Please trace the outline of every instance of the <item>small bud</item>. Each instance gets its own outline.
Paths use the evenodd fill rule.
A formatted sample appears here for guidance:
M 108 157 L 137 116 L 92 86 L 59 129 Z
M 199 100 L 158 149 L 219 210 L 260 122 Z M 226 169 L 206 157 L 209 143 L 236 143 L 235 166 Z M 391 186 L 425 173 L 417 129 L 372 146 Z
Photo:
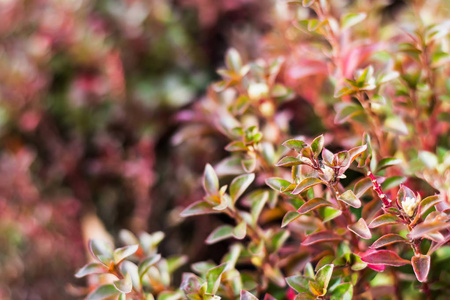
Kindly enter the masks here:
M 269 90 L 267 84 L 263 83 L 251 83 L 249 86 L 248 90 L 248 94 L 250 99 L 256 101 L 261 99 L 265 97 L 267 97 Z
M 406 196 L 402 202 L 401 204 L 405 213 L 410 217 L 412 217 L 414 214 L 416 208 L 419 203 L 419 201 L 414 197 L 412 197 Z

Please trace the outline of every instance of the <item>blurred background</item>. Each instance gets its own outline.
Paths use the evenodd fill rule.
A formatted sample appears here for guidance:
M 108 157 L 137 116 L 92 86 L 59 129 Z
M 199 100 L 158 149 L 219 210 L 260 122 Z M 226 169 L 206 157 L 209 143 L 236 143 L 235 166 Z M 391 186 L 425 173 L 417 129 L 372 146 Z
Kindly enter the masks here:
M 84 280 L 75 280 L 73 273 L 86 262 L 86 240 L 91 236 L 115 236 L 122 227 L 134 232 L 163 230 L 167 237 L 163 244 L 163 254 L 185 253 L 194 261 L 204 258 L 206 250 L 201 247 L 210 227 L 198 225 L 209 220 L 200 218 L 199 222 L 183 221 L 178 218 L 180 209 L 202 197 L 200 177 L 206 162 L 218 162 L 225 154 L 226 139 L 216 132 L 201 132 L 192 127 L 183 133 L 182 144 L 177 133 L 181 122 L 204 117 L 191 115 L 186 109 L 194 107 L 206 92 L 208 85 L 218 79 L 215 70 L 222 65 L 225 51 L 233 45 L 247 61 L 280 50 L 275 27 L 283 28 L 286 1 L 261 0 L 0 0 L 0 299 L 76 299 L 77 286 L 84 286 Z M 403 1 L 391 1 L 382 8 L 388 20 L 403 6 Z M 291 104 L 294 113 L 301 107 L 308 110 L 308 95 L 303 95 L 296 104 Z M 322 126 L 301 117 L 297 125 Z
M 180 233 L 177 207 L 184 207 L 203 196 L 198 181 L 205 163 L 223 155 L 223 145 L 215 139 L 188 142 L 183 148 L 174 146 L 171 139 L 178 127 L 177 114 L 205 93 L 208 84 L 218 78 L 214 70 L 222 64 L 225 51 L 231 44 L 253 57 L 258 54 L 258 37 L 270 28 L 273 3 L 268 0 L 177 0 L 0 0 L 0 299 L 69 299 L 76 285 L 83 286 L 83 280 L 76 280 L 72 274 L 86 262 L 85 241 L 97 231 L 115 234 L 123 227 L 134 232 L 164 230 L 167 236 L 166 253 L 179 252 Z M 195 252 L 186 245 L 184 250 L 188 255 Z M 205 239 L 205 231 L 197 240 Z

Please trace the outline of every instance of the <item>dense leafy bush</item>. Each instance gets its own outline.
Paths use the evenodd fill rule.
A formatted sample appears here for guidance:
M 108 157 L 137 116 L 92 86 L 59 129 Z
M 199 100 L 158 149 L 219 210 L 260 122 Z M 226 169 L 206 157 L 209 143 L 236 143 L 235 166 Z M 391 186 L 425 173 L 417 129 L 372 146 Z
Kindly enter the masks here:
M 446 1 L 329 1 L 325 0 L 281 1 L 188 1 L 181 6 L 157 0 L 121 2 L 112 1 L 31 3 L 24 10 L 18 2 L 6 1 L 8 16 L 28 16 L 30 24 L 11 17 L 1 30 L 6 40 L 0 67 L 2 79 L 2 109 L 5 113 L 1 167 L 6 178 L 0 188 L 3 211 L 0 229 L 5 232 L 7 252 L 0 262 L 3 270 L 17 270 L 20 265 L 38 270 L 43 266 L 24 260 L 25 252 L 44 259 L 42 265 L 74 264 L 81 265 L 82 238 L 88 242 L 91 261 L 76 272 L 76 278 L 88 277 L 87 283 L 72 280 L 65 292 L 89 299 L 423 299 L 447 299 L 450 295 L 450 246 L 450 185 L 449 116 L 450 7 Z M 200 31 L 206 34 L 232 14 L 239 25 L 226 34 L 233 47 L 225 53 L 225 61 L 216 73 L 221 77 L 209 86 L 203 97 L 193 101 L 210 75 L 202 65 L 202 50 L 185 24 L 190 22 L 187 7 L 198 7 Z M 23 27 L 33 28 L 33 36 L 25 38 L 14 33 L 30 34 Z M 18 279 L 14 273 L 4 278 L 7 285 Z M 78 246 L 66 252 L 65 238 Z M 27 297 L 14 290 L 4 297 Z M 57 251 L 48 252 L 48 245 L 55 243 Z M 23 241 L 40 248 L 28 250 Z M 248 14 L 253 16 L 249 23 L 242 22 Z M 106 231 L 118 237 L 116 244 Z

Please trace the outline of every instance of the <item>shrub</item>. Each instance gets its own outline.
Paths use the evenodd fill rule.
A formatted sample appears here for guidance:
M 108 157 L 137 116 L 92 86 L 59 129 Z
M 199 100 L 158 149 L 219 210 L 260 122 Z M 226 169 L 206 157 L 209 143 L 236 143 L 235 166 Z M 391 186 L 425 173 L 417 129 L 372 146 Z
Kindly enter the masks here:
M 446 299 L 449 295 L 449 231 L 450 153 L 448 149 L 448 94 L 450 90 L 448 59 L 449 21 L 439 21 L 447 7 L 445 3 L 413 1 L 389 22 L 383 19 L 383 10 L 390 8 L 382 1 L 360 1 L 349 3 L 334 1 L 306 0 L 275 4 L 277 9 L 273 15 L 275 28 L 261 39 L 266 46 L 260 58 L 246 62 L 234 47 L 226 53 L 225 66 L 218 70 L 221 80 L 211 85 L 205 97 L 187 110 L 178 113 L 183 125 L 172 141 L 181 147 L 198 133 L 194 140 L 199 143 L 209 134 L 220 144 L 225 136 L 227 155 L 218 163 L 206 165 L 203 176 L 204 198 L 186 207 L 181 213 L 182 218 L 215 213 L 222 224 L 209 230 L 205 243 L 209 245 L 219 242 L 228 249 L 220 261 L 205 260 L 191 264 L 191 272 L 183 272 L 180 286 L 172 284 L 174 271 L 189 260 L 185 255 L 163 259 L 156 248 L 163 235 L 142 233 L 138 238 L 126 230 L 120 236 L 126 247 L 117 248 L 96 239 L 90 242 L 91 253 L 96 261 L 85 266 L 77 273 L 78 277 L 94 274 L 113 274 L 105 285 L 103 279 L 91 285 L 88 300 L 115 297 L 135 299 L 381 299 L 410 299 L 420 297 Z M 195 249 L 205 245 L 194 244 Z

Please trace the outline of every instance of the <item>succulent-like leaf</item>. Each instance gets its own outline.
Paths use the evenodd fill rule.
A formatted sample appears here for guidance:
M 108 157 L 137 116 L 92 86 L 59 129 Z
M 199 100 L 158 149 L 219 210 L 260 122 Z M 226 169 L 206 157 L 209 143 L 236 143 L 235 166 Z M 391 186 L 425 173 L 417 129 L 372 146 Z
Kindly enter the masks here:
M 300 182 L 297 186 L 292 192 L 292 194 L 298 194 L 313 186 L 324 183 L 323 181 L 317 178 L 313 177 L 307 177 L 309 178 L 305 178 L 302 182 Z
M 116 249 L 113 254 L 114 259 L 114 263 L 117 265 L 121 263 L 124 259 L 132 255 L 138 250 L 139 246 L 140 245 L 131 245 Z
M 129 293 L 131 292 L 133 287 L 132 285 L 132 281 L 130 275 L 126 275 L 124 279 L 118 280 L 113 282 L 114 287 L 119 291 L 122 293 Z
M 388 250 L 377 250 L 379 251 L 374 251 L 371 253 L 362 257 L 361 258 L 362 261 L 372 265 L 379 265 L 398 266 L 402 266 L 411 263 L 407 260 L 403 259 L 396 254 L 395 252 Z
M 352 300 L 353 298 L 353 285 L 350 283 L 344 283 L 335 287 L 331 293 L 331 300 Z
M 288 167 L 296 165 L 305 164 L 304 162 L 303 162 L 299 159 L 294 157 L 288 156 L 284 157 L 276 164 L 276 166 L 283 167 Z
M 142 261 L 140 263 L 138 267 L 138 272 L 140 277 L 142 277 L 150 268 L 151 267 L 159 261 L 161 260 L 161 256 L 160 254 L 156 254 L 156 255 L 149 257 L 148 257 Z
M 427 197 L 421 201 L 419 205 L 420 209 L 420 214 L 422 215 L 429 209 L 443 200 L 441 198 L 439 195 L 434 195 L 432 196 Z
M 369 228 L 375 228 L 386 225 L 400 224 L 401 223 L 400 219 L 396 216 L 391 214 L 383 214 L 374 219 L 369 225 Z
M 362 197 L 371 187 L 372 189 L 372 182 L 370 178 L 369 177 L 365 177 L 357 182 L 354 187 L 353 191 L 355 195 L 357 198 Z
M 89 263 L 82 267 L 75 275 L 75 277 L 80 278 L 81 278 L 88 275 L 95 274 L 107 273 L 109 271 L 108 270 L 104 265 L 104 264 L 96 262 L 91 262 L 93 263 Z
M 384 158 L 377 164 L 377 168 L 376 172 L 377 172 L 388 167 L 394 166 L 397 165 L 402 164 L 403 162 L 401 159 L 389 157 L 390 158 Z
M 350 190 L 345 191 L 345 192 L 338 196 L 338 200 L 339 200 L 345 203 L 350 206 L 357 208 L 359 208 L 361 207 L 361 203 L 360 199 Z
M 409 241 L 397 234 L 387 234 L 383 236 L 382 236 L 371 245 L 370 248 L 375 249 L 379 248 L 396 243 L 400 242 L 405 243 L 409 243 Z
M 414 227 L 408 235 L 408 237 L 412 239 L 416 239 L 424 236 L 430 233 L 433 233 L 442 230 L 450 228 L 450 222 L 443 222 L 436 220 L 438 221 L 426 222 L 422 223 Z
M 331 206 L 331 203 L 321 198 L 315 198 L 306 202 L 299 208 L 297 212 L 300 214 L 304 214 L 309 212 L 320 207 L 327 206 Z
M 103 300 L 110 299 L 115 296 L 117 296 L 122 293 L 118 290 L 116 288 L 113 284 L 105 284 L 107 285 L 102 285 L 100 286 L 87 296 L 86 300 Z
M 311 278 L 300 275 L 294 275 L 296 276 L 292 276 L 285 278 L 285 279 L 288 285 L 298 293 L 309 292 L 309 286 L 308 284 L 311 279 Z
M 317 271 L 315 278 L 315 282 L 319 284 L 326 292 L 333 272 L 334 266 L 333 264 L 329 264 L 322 267 L 322 268 Z
M 338 209 L 331 207 L 324 207 L 322 212 L 321 215 L 323 217 L 322 222 L 325 223 L 341 215 L 342 213 L 342 211 Z
M 230 152 L 243 151 L 247 151 L 247 147 L 244 142 L 240 141 L 233 141 L 225 146 L 225 150 Z
M 234 226 L 233 233 L 233 237 L 240 240 L 240 239 L 244 239 L 246 235 L 247 224 L 245 221 L 241 221 L 235 228 Z
M 216 294 L 217 291 L 220 285 L 221 278 L 222 274 L 227 266 L 227 262 L 209 270 L 208 271 L 206 275 L 207 285 L 206 289 L 206 293 L 211 294 Z
M 315 158 L 318 158 L 320 154 L 322 151 L 324 144 L 324 140 L 325 142 L 323 135 L 320 135 L 313 140 L 311 144 L 311 149 L 313 153 Z
M 240 295 L 240 300 L 258 300 L 258 298 L 254 296 L 254 295 L 247 291 L 243 290 L 241 290 Z
M 184 217 L 188 217 L 197 215 L 210 214 L 219 213 L 221 212 L 213 209 L 213 205 L 206 201 L 198 201 L 193 203 L 187 207 L 181 212 L 180 216 Z
M 427 278 L 430 268 L 430 257 L 429 255 L 425 255 L 419 254 L 420 255 L 413 256 L 411 259 L 411 263 L 413 267 L 414 272 L 419 282 L 426 282 Z
M 364 109 L 359 105 L 352 103 L 339 103 L 336 107 L 336 114 L 334 122 L 337 124 L 341 124 L 354 117 L 359 115 L 364 114 Z
M 94 239 L 89 241 L 89 247 L 90 251 L 95 258 L 102 263 L 109 267 L 113 259 L 113 250 L 112 246 L 108 243 L 102 240 L 98 239 Z
M 295 211 L 288 211 L 283 218 L 281 228 L 282 226 L 282 228 L 286 226 L 300 217 L 302 215 L 299 212 Z
M 238 73 L 242 67 L 242 60 L 240 55 L 238 51 L 234 48 L 231 48 L 227 50 L 225 57 L 225 61 L 228 68 L 230 70 L 236 73 Z
M 304 142 L 299 140 L 293 139 L 285 141 L 282 145 L 288 148 L 297 151 L 299 154 L 303 148 L 307 147 L 307 144 Z
M 255 174 L 253 173 L 249 173 L 251 174 L 245 174 L 237 177 L 232 180 L 230 187 L 230 195 L 233 202 L 235 202 L 245 191 L 248 188 L 255 178 Z
M 330 231 L 322 231 L 320 232 L 314 233 L 306 237 L 306 238 L 301 244 L 304 246 L 308 246 L 317 243 L 321 242 L 336 241 L 342 240 L 342 237 Z
M 284 179 L 280 178 L 269 178 L 267 179 L 266 180 L 266 184 L 274 190 L 278 192 L 284 190 L 290 186 L 291 184 L 290 182 Z
M 213 230 L 209 236 L 207 238 L 205 242 L 208 244 L 213 244 L 228 238 L 233 237 L 234 228 L 232 226 L 228 225 L 222 225 Z
M 361 218 L 355 223 L 347 226 L 348 229 L 353 232 L 360 237 L 364 239 L 368 239 L 372 238 L 372 235 L 364 219 L 362 218 Z
M 133 287 L 137 290 L 141 290 L 141 283 L 137 265 L 132 262 L 128 261 L 123 261 L 120 267 L 121 272 L 126 276 L 129 275 L 132 282 Z
M 322 296 L 326 294 L 326 290 L 317 283 L 313 281 L 309 281 L 309 288 L 312 294 L 313 294 L 318 297 Z
M 210 195 L 216 195 L 218 192 L 219 187 L 219 183 L 218 178 L 213 168 L 210 164 L 207 164 L 204 171 L 203 180 L 203 186 L 206 193 Z

